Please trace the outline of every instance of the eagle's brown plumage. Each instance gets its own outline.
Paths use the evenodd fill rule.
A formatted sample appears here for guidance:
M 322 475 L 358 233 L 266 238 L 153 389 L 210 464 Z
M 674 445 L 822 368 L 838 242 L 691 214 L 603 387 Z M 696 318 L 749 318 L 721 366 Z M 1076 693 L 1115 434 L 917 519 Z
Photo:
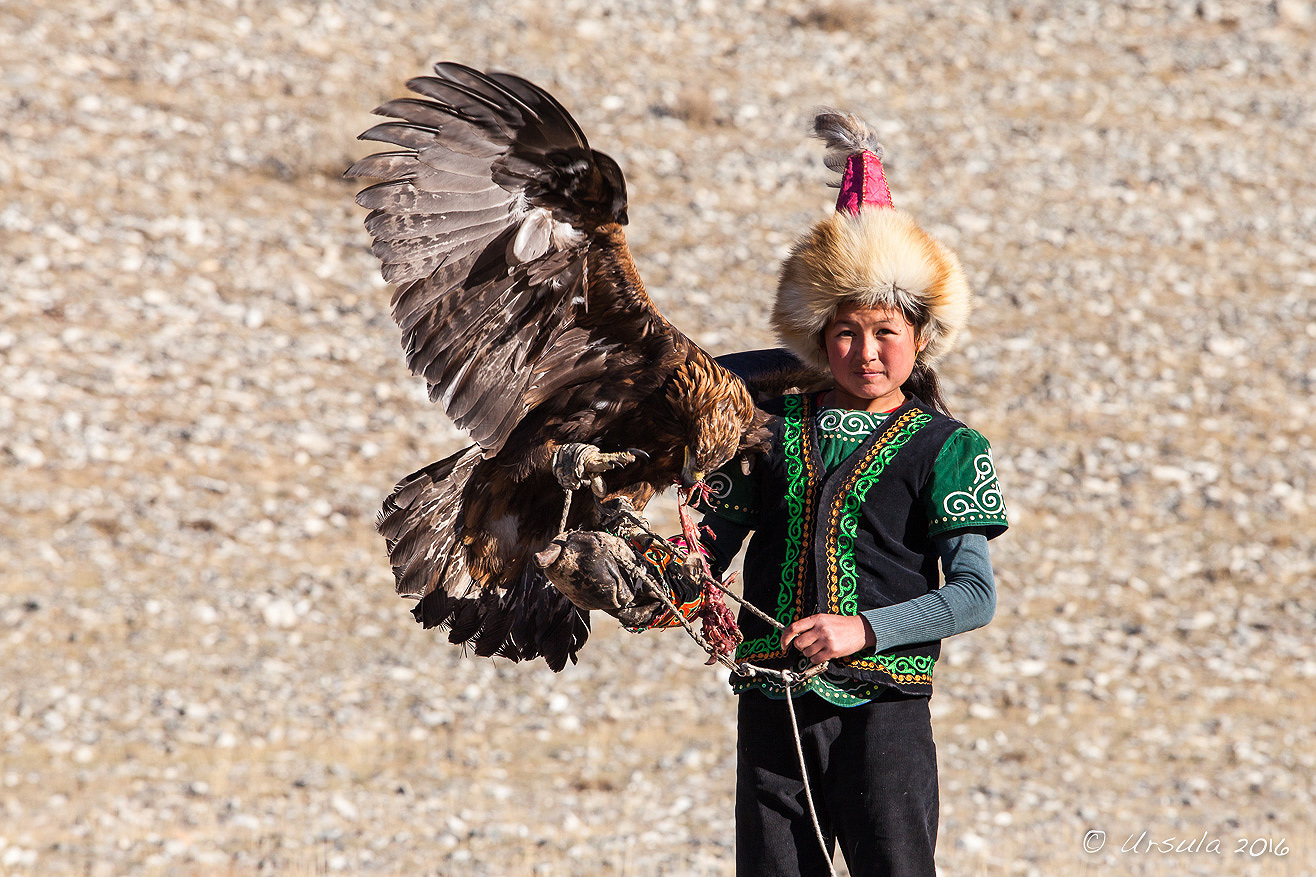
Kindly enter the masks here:
M 626 189 L 616 162 L 591 148 L 576 123 L 549 93 L 518 77 L 445 63 L 407 85 L 421 97 L 389 101 L 375 111 L 392 119 L 361 136 L 400 147 L 356 162 L 346 175 L 381 179 L 358 195 L 385 279 L 399 284 L 392 302 L 410 369 L 427 380 L 431 396 L 475 444 L 404 479 L 384 503 L 378 526 L 387 543 L 399 593 L 420 598 L 414 614 L 427 627 L 449 627 L 451 642 L 473 645 L 475 653 L 521 660 L 543 657 L 555 671 L 573 660 L 588 634 L 588 617 L 548 583 L 531 557 L 557 535 L 564 495 L 548 468 L 554 451 L 565 443 L 587 443 L 608 452 L 635 448 L 649 456 L 603 474 L 609 494 L 624 496 L 640 510 L 654 494 L 682 477 L 688 481 L 719 466 L 756 439 L 761 420 L 744 385 L 662 317 L 648 298 L 625 243 Z M 582 488 L 573 498 L 569 528 L 589 526 L 598 507 L 592 492 Z

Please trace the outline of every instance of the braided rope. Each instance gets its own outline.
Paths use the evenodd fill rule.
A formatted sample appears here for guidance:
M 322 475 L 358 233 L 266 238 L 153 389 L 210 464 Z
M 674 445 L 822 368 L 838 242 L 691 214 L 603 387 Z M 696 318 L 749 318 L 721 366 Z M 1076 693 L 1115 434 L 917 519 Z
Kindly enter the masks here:
M 783 687 L 808 810 L 819 848 L 827 865 L 830 877 L 837 877 L 827 843 L 822 831 L 812 790 L 797 719 L 793 703 L 795 686 L 825 671 L 829 663 L 825 661 L 797 674 L 789 670 L 775 670 L 759 666 L 746 661 L 737 661 L 719 652 L 697 631 L 681 613 L 662 587 L 651 584 L 651 577 L 642 574 L 636 577 L 645 584 L 646 589 L 656 596 L 680 623 L 690 637 L 714 659 L 742 677 L 762 676 L 774 679 Z M 703 584 L 706 588 L 712 586 L 779 630 L 784 630 L 785 626 L 733 592 L 709 575 L 705 575 Z M 631 561 L 624 561 L 633 573 L 642 572 Z M 656 538 L 672 549 L 677 549 L 671 543 L 655 534 Z
M 786 701 L 789 715 L 808 808 L 812 823 L 824 860 L 827 864 L 830 877 L 838 877 L 832 863 L 832 857 L 821 829 L 811 788 L 797 720 L 793 704 L 792 684 L 789 680 L 785 682 L 786 694 Z

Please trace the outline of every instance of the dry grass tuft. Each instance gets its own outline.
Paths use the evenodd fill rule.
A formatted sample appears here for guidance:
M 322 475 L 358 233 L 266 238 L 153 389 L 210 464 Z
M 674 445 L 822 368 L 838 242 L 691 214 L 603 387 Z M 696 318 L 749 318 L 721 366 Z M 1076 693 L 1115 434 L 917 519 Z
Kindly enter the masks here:
M 862 33 L 876 20 L 877 12 L 872 4 L 863 0 L 826 0 L 814 4 L 794 19 L 798 26 L 814 28 L 833 33 L 839 32 Z
M 708 128 L 723 124 L 726 120 L 717 103 L 707 90 L 694 87 L 686 87 L 681 90 L 669 104 L 654 108 L 659 115 L 665 115 L 686 122 L 689 126 L 697 128 Z

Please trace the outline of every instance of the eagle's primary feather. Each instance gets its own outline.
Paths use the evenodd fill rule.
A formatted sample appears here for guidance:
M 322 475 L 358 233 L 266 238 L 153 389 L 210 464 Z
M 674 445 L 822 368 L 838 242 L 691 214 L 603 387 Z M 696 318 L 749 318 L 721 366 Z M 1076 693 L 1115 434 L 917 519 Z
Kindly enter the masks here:
M 525 660 L 541 657 L 556 671 L 572 660 L 588 635 L 588 617 L 549 584 L 531 557 L 557 535 L 564 495 L 548 468 L 555 449 L 567 443 L 587 443 L 607 452 L 638 448 L 649 456 L 603 475 L 610 496 L 625 496 L 638 510 L 672 482 L 711 471 L 757 440 L 763 420 L 744 384 L 662 317 L 648 298 L 621 231 L 627 220 L 625 182 L 616 161 L 590 148 L 578 125 L 550 94 L 519 77 L 441 62 L 433 75 L 408 82 L 416 96 L 387 102 L 375 112 L 391 119 L 361 135 L 397 148 L 356 162 L 346 176 L 379 179 L 358 195 L 385 279 L 398 284 L 392 301 L 409 368 L 428 382 L 430 395 L 475 444 L 406 477 L 386 500 L 377 525 L 387 544 L 399 593 L 421 598 L 413 614 L 427 627 L 447 628 L 450 641 L 471 645 L 476 653 Z M 574 494 L 568 528 L 589 527 L 599 506 L 591 491 L 582 488 Z

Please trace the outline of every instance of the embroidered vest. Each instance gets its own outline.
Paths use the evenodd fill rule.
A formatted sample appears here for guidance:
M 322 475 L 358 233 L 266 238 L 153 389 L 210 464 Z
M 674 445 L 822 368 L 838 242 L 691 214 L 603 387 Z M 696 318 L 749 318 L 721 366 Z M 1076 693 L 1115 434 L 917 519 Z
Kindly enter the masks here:
M 904 602 L 938 587 L 937 562 L 919 496 L 945 441 L 962 425 L 912 397 L 896 410 L 832 473 L 826 476 L 818 449 L 815 403 L 806 395 L 775 399 L 774 452 L 756 464 L 767 468 L 759 474 L 759 525 L 751 539 L 744 564 L 745 598 L 784 624 L 820 612 L 853 615 L 864 609 Z M 864 652 L 830 662 L 833 673 L 881 683 L 911 694 L 930 694 L 933 668 L 940 649 L 939 641 L 902 646 L 880 654 Z M 774 668 L 809 665 L 800 653 L 781 649 L 780 633 L 744 610 L 738 619 L 745 637 L 736 657 Z

